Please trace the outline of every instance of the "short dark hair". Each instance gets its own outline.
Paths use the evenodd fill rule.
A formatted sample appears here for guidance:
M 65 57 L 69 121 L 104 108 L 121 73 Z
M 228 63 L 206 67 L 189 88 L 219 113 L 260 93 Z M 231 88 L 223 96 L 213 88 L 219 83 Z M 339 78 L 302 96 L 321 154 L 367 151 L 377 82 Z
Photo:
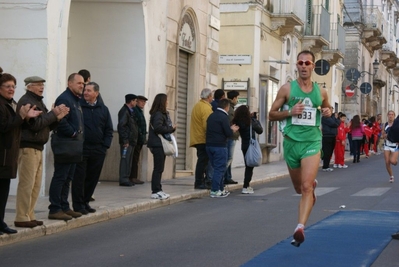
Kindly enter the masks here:
M 347 117 L 346 114 L 342 113 L 340 115 L 339 113 L 339 118 L 346 117 Z
M 228 99 L 232 99 L 230 100 L 234 99 L 234 98 L 239 96 L 239 92 L 235 90 L 231 90 L 233 91 L 229 91 L 227 94 Z
M 230 105 L 230 101 L 227 99 L 220 99 L 218 103 L 218 107 L 224 109 Z
M 301 54 L 307 54 L 312 56 L 312 60 L 313 62 L 315 61 L 315 57 L 314 53 L 309 50 L 304 50 L 300 52 L 299 52 L 297 56 L 297 60 Z
M 68 78 L 68 82 L 70 82 L 74 81 L 76 75 L 77 77 L 77 75 L 82 76 L 78 73 L 73 73 L 71 74 L 70 74 Z
M 217 100 L 221 99 L 225 94 L 224 90 L 220 89 L 217 89 L 214 93 L 214 99 Z
M 92 85 L 94 90 L 94 91 L 99 92 L 100 88 L 98 84 L 95 82 L 90 82 L 85 86 Z
M 79 74 L 84 78 L 84 82 L 87 82 L 88 80 L 91 76 L 90 72 L 88 70 L 84 69 L 81 70 L 77 73 Z

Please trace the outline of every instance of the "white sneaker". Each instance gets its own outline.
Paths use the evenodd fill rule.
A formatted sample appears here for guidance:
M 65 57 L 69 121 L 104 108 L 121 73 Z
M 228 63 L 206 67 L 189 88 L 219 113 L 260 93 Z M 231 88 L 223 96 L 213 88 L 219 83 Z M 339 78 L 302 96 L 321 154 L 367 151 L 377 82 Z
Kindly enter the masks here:
M 254 192 L 253 188 L 249 187 L 245 188 L 242 189 L 242 194 L 253 194 Z
M 169 198 L 171 196 L 168 194 L 166 194 L 162 191 L 160 191 L 156 193 L 153 193 L 151 196 L 152 199 L 159 199 L 164 200 Z
M 334 163 L 333 168 L 337 168 L 338 166 L 339 165 L 335 164 Z
M 217 191 L 211 191 L 210 193 L 210 197 L 215 198 L 223 198 L 228 196 L 229 194 L 229 192 L 226 192 L 224 189 L 223 191 L 219 190 Z
M 394 182 L 394 176 L 391 176 L 389 182 L 392 183 Z
M 334 170 L 331 168 L 325 168 L 327 169 L 322 169 L 322 171 L 327 172 L 331 172 Z
M 344 164 L 345 165 L 340 165 L 339 163 L 338 168 L 348 168 L 348 166 Z

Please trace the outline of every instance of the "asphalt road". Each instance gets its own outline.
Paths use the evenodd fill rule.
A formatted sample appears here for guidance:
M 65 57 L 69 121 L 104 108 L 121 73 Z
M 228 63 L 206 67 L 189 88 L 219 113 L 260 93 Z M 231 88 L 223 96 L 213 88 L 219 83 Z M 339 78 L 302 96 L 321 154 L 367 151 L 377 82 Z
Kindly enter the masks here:
M 297 208 L 299 197 L 292 188 L 290 179 L 287 177 L 256 187 L 254 195 L 243 195 L 237 190 L 225 199 L 214 199 L 208 198 L 194 199 L 173 205 L 132 215 L 101 223 L 0 247 L 0 267 L 38 266 L 42 267 L 65 266 L 222 266 L 239 266 L 292 234 L 297 222 Z M 318 200 L 307 225 L 313 224 L 338 211 L 341 205 L 345 205 L 346 210 L 378 210 L 399 211 L 399 166 L 394 169 L 397 179 L 396 183 L 390 184 L 384 165 L 382 155 L 360 160 L 358 164 L 350 164 L 348 169 L 338 169 L 330 173 L 320 171 L 318 175 L 319 185 L 317 190 Z M 399 241 L 393 239 L 374 264 L 373 267 L 399 266 Z

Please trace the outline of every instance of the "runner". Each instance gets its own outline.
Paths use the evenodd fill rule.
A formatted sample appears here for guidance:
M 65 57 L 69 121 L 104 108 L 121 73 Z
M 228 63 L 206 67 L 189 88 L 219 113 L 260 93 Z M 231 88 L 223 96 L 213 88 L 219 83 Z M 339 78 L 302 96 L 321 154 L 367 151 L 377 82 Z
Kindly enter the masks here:
M 388 112 L 388 122 L 386 122 L 383 129 L 382 138 L 384 138 L 384 157 L 386 169 L 390 177 L 388 182 L 392 183 L 394 182 L 394 178 L 391 166 L 391 164 L 396 166 L 397 165 L 399 152 L 398 145 L 397 143 L 394 143 L 388 140 L 387 135 L 389 131 L 389 130 L 393 123 L 395 118 L 395 112 L 391 110 L 389 111 Z

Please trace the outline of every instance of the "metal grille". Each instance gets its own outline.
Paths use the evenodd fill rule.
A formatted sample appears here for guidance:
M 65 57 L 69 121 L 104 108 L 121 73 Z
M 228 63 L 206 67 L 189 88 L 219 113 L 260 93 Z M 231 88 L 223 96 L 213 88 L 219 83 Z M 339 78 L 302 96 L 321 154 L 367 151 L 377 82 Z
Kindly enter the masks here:
M 185 52 L 180 50 L 179 55 L 179 67 L 178 82 L 177 105 L 177 126 L 176 133 L 178 149 L 178 156 L 176 159 L 176 170 L 186 170 L 186 164 L 187 130 L 187 108 L 188 74 L 188 66 L 189 54 Z

